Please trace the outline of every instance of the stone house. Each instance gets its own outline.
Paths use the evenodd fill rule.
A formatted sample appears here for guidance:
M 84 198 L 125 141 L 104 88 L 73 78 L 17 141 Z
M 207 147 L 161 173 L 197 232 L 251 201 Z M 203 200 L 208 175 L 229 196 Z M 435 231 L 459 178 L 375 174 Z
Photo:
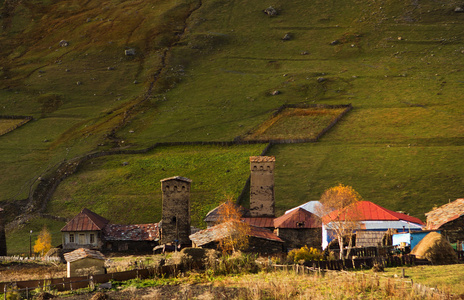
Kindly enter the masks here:
M 153 248 L 158 245 L 159 237 L 158 223 L 126 225 L 112 224 L 105 218 L 85 208 L 61 229 L 62 235 L 62 248 L 66 251 L 82 248 L 104 251 L 110 251 L 121 252 L 126 251 L 147 253 L 151 253 Z
M 264 228 L 254 226 L 250 226 L 248 234 L 248 248 L 243 251 L 248 252 L 259 253 L 263 255 L 282 253 L 284 250 L 284 241 L 277 236 L 271 231 Z M 212 249 L 218 249 L 219 241 L 229 236 L 234 229 L 233 223 L 238 221 L 228 221 L 205 229 L 191 235 L 190 238 L 192 242 L 192 246 L 196 247 Z
M 104 265 L 106 260 L 102 253 L 98 251 L 85 248 L 80 248 L 71 252 L 63 254 L 67 264 L 67 277 L 84 276 L 90 275 L 105 274 L 106 270 Z
M 298 208 L 273 220 L 274 221 L 274 233 L 286 242 L 286 247 L 291 249 L 294 248 L 300 248 L 306 245 L 317 249 L 321 249 L 322 237 L 322 221 L 318 216 L 302 208 Z
M 250 211 L 251 217 L 275 217 L 275 204 L 274 181 L 275 157 L 271 156 L 250 156 Z
M 80 248 L 95 249 L 102 249 L 104 244 L 103 230 L 109 221 L 103 217 L 93 212 L 86 208 L 83 208 L 81 212 L 72 219 L 61 229 L 62 235 L 62 245 L 64 250 L 72 250 Z
M 454 201 L 447 204 L 441 206 L 425 214 L 427 218 L 426 230 L 439 230 L 444 237 L 451 243 L 455 243 L 458 241 L 464 241 L 464 198 L 459 198 Z

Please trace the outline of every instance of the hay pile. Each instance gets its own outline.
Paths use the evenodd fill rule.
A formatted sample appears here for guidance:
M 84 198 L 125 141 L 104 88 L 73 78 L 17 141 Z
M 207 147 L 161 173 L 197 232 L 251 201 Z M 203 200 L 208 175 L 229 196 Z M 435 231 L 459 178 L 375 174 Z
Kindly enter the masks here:
M 436 232 L 431 232 L 424 237 L 414 248 L 410 253 L 413 254 L 420 259 L 425 259 L 429 260 L 433 264 L 453 264 L 458 262 L 457 255 L 452 247 L 448 241 L 440 234 Z

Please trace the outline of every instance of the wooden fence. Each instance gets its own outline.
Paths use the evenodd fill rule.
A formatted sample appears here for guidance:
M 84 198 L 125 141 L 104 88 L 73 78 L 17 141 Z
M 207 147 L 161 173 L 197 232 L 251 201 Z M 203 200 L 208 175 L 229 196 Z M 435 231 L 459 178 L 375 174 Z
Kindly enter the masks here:
M 4 282 L 0 283 L 0 292 L 3 292 L 5 297 L 8 292 L 9 294 L 9 289 L 13 289 L 18 292 L 28 295 L 30 291 L 40 288 L 44 290 L 55 290 L 60 291 L 75 290 L 88 287 L 95 288 L 99 284 L 111 281 L 125 281 L 136 278 L 144 279 L 154 277 L 154 276 L 163 277 L 175 276 L 184 270 L 178 265 L 167 265 L 158 268 L 148 269 L 138 269 L 127 271 L 104 274 L 83 276 L 75 277 L 55 278 L 35 280 Z
M 42 261 L 49 262 L 61 262 L 61 260 L 59 257 L 55 257 L 37 256 L 31 257 L 13 256 L 0 256 L 0 261 L 15 262 L 38 262 L 36 261 L 44 262 Z

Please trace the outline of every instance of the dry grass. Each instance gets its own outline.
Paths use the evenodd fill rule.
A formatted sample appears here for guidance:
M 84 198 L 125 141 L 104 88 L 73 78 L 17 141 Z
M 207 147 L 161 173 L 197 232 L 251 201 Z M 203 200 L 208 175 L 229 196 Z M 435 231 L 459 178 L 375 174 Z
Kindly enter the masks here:
M 0 264 L 0 282 L 19 281 L 40 279 L 44 279 L 66 277 L 66 264 L 54 264 L 50 265 L 33 263 L 9 263 L 7 264 Z

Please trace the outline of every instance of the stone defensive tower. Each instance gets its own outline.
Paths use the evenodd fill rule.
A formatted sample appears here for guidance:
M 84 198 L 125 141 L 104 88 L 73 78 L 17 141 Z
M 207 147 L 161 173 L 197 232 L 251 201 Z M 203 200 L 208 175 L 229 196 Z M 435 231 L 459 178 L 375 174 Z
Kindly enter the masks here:
M 250 169 L 251 173 L 250 190 L 250 212 L 252 217 L 275 217 L 275 208 L 274 185 L 274 179 L 275 157 L 271 156 L 252 156 L 250 159 Z
M 178 176 L 175 176 L 161 180 L 162 198 L 162 214 L 160 238 L 160 244 L 175 243 L 185 245 L 191 243 L 189 237 L 191 231 L 190 224 L 191 219 L 190 214 L 190 186 L 192 181 L 190 179 Z

